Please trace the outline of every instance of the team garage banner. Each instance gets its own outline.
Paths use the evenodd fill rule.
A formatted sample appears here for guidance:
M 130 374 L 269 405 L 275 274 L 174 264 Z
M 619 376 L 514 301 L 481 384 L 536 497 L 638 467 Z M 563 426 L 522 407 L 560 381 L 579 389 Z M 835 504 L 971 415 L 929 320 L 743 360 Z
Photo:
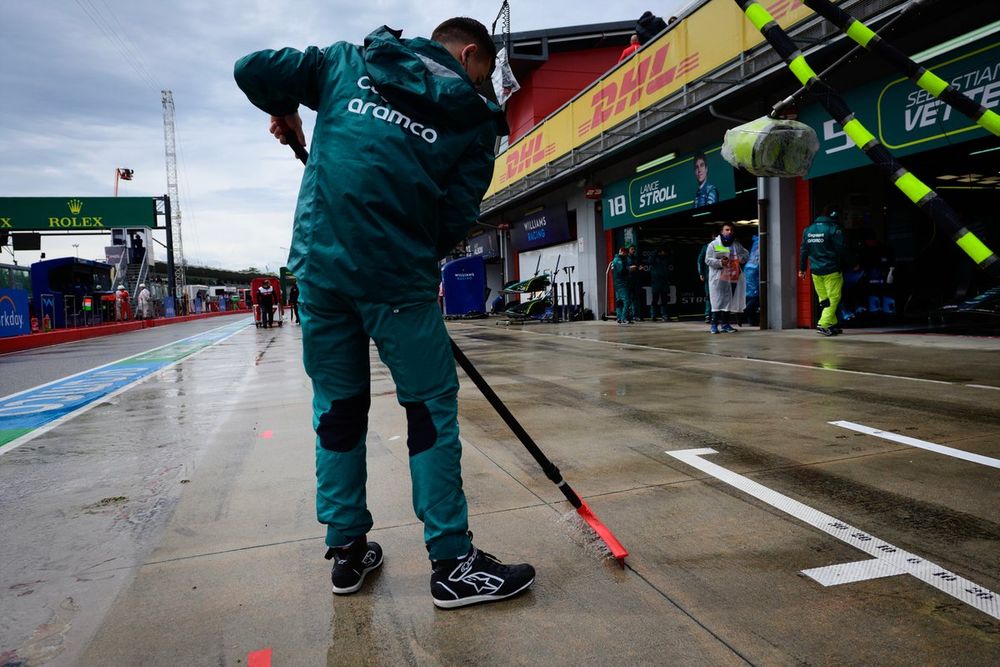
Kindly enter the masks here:
M 63 230 L 156 227 L 155 199 L 147 197 L 0 197 L 0 230 Z
M 860 121 L 869 127 L 876 126 L 878 140 L 899 157 L 991 135 L 972 120 L 918 88 L 907 78 L 888 78 L 847 92 L 843 97 Z M 1000 111 L 1000 41 L 994 37 L 921 64 L 988 109 Z M 800 120 L 809 125 L 817 132 L 821 145 L 808 176 L 813 178 L 871 164 L 866 155 L 856 147 L 840 126 L 817 104 L 802 109 Z
M 710 0 L 656 40 L 646 45 L 634 56 L 617 66 L 515 143 L 496 160 L 493 179 L 485 196 L 489 197 L 621 123 L 760 43 L 764 40 L 732 0 Z M 763 4 L 783 28 L 792 25 L 813 14 L 798 0 L 764 0 Z
M 610 184 L 603 189 L 603 223 L 605 229 L 613 229 L 643 222 L 682 211 L 700 208 L 735 196 L 735 181 L 734 170 L 721 156 L 721 145 L 700 153 L 696 153 L 676 160 L 658 169 Z
M 518 252 L 544 247 L 571 240 L 571 234 L 568 217 L 568 213 L 564 204 L 551 206 L 525 216 L 511 227 L 510 233 L 512 248 Z

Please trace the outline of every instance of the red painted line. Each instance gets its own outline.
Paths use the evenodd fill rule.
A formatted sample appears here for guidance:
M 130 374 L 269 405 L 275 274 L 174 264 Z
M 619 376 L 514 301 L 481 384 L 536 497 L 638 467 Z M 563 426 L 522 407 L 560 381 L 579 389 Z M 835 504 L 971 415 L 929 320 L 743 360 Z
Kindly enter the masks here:
M 260 437 L 266 439 L 271 439 L 273 436 L 273 432 L 272 430 L 269 430 L 262 432 Z
M 271 647 L 264 649 L 248 653 L 247 660 L 248 667 L 270 667 L 271 663 L 272 651 Z

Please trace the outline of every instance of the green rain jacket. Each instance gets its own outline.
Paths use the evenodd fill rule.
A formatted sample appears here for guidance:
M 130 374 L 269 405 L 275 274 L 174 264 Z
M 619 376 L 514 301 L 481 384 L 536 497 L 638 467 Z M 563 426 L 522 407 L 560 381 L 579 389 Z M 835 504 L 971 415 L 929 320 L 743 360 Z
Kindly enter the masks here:
M 812 273 L 816 275 L 826 275 L 842 271 L 846 255 L 844 235 L 842 229 L 834 219 L 824 216 L 818 216 L 815 221 L 804 230 L 800 251 L 799 271 L 805 271 L 809 262 Z
M 701 246 L 697 259 L 697 267 L 698 275 L 706 282 L 708 281 L 709 271 L 707 264 L 705 262 L 705 258 L 707 250 L 711 243 Z
M 629 273 L 628 268 L 630 264 L 627 256 L 616 255 L 613 259 L 611 269 L 613 280 L 615 290 L 626 289 L 628 288 Z
M 423 38 L 401 39 L 399 33 L 383 26 L 368 36 L 363 47 L 344 42 L 322 48 L 267 50 L 249 54 L 235 63 L 235 81 L 254 105 L 271 115 L 282 116 L 295 112 L 301 104 L 318 112 L 297 203 L 289 268 L 302 282 L 366 301 L 392 303 L 437 299 L 440 278 L 438 261 L 463 239 L 479 215 L 481 201 L 493 175 L 495 137 L 508 132 L 501 109 L 479 95 L 459 62 L 440 44 Z
M 655 292 L 658 287 L 661 291 L 669 287 L 671 282 L 673 267 L 670 261 L 669 257 L 657 255 L 654 258 L 650 266 L 650 272 L 651 284 Z

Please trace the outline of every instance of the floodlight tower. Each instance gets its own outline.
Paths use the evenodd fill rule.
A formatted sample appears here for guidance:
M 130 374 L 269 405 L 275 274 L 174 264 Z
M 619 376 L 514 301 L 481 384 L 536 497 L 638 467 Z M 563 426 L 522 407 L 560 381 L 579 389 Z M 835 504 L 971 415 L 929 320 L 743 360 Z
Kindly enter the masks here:
M 167 190 L 170 201 L 170 220 L 167 224 L 171 225 L 174 250 L 175 278 L 179 289 L 183 289 L 186 284 L 186 263 L 183 255 L 181 221 L 181 212 L 179 204 L 174 115 L 175 111 L 172 92 L 168 90 L 162 90 L 161 95 L 163 111 L 166 165 L 167 179 Z

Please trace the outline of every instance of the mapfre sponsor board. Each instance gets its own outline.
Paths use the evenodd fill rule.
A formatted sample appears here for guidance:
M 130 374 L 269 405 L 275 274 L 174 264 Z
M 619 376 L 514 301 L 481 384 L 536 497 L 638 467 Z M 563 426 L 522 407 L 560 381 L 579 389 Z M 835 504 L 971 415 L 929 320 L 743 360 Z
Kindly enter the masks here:
M 589 88 L 515 143 L 496 160 L 493 179 L 485 197 L 493 195 L 617 125 L 762 42 L 763 38 L 732 0 L 711 0 L 682 21 L 675 23 L 669 31 L 598 80 Z M 796 23 L 813 13 L 798 0 L 764 0 L 762 4 L 784 28 Z

